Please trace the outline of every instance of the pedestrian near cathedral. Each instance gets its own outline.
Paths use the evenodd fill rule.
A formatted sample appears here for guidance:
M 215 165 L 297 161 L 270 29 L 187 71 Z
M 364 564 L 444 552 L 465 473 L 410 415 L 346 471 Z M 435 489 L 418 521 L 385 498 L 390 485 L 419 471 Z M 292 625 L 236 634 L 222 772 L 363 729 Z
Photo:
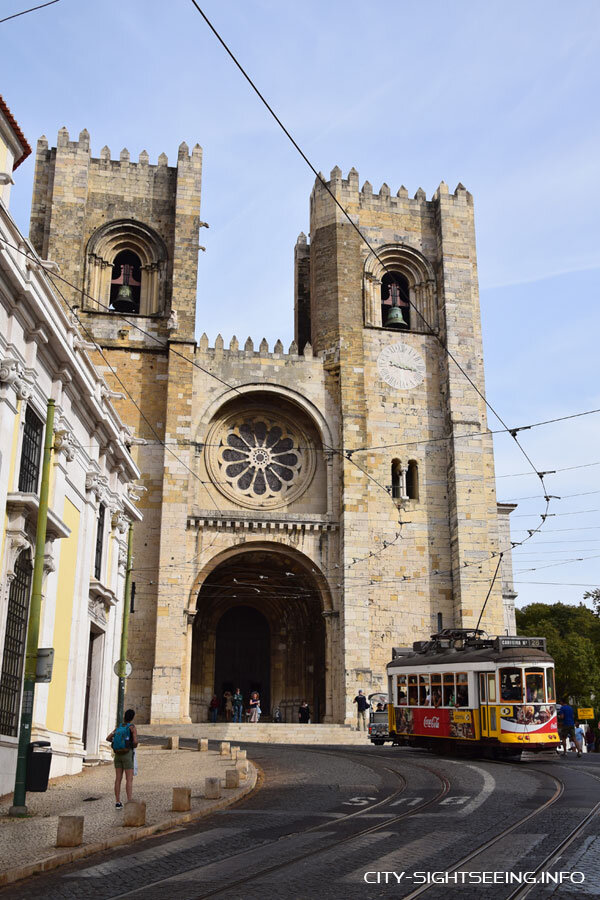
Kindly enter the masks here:
M 299 723 L 304 724 L 308 724 L 310 721 L 310 708 L 305 700 L 303 700 L 299 708 L 298 713 L 298 719 Z
M 233 721 L 240 723 L 243 721 L 243 710 L 244 706 L 243 695 L 240 688 L 237 687 L 232 699 L 233 715 Z
M 224 706 L 226 721 L 229 722 L 232 720 L 233 710 L 233 695 L 229 690 L 225 690 L 223 697 L 224 701 Z
M 576 746 L 578 759 L 581 755 L 581 746 L 576 737 L 574 711 L 566 697 L 562 702 L 558 710 L 558 730 L 563 746 L 563 755 L 567 756 L 567 739 L 572 740 Z
M 366 731 L 367 727 L 366 720 L 366 712 L 369 708 L 369 703 L 362 690 L 359 690 L 353 701 L 353 703 L 357 704 L 357 731 L 361 730 L 361 728 Z
M 131 801 L 134 770 L 134 752 L 138 744 L 138 740 L 136 727 L 133 723 L 135 712 L 132 708 L 124 712 L 123 722 L 108 735 L 106 739 L 111 745 L 114 756 L 115 778 L 114 788 L 115 798 L 115 805 L 116 809 L 122 809 L 123 805 L 120 799 L 120 795 L 123 773 L 125 773 L 127 801 Z
M 209 710 L 210 720 L 213 724 L 217 722 L 217 718 L 219 706 L 219 701 L 217 695 L 213 694 L 212 698 L 209 705 Z
M 260 707 L 260 697 L 257 691 L 251 693 L 249 704 L 250 714 L 250 722 L 257 723 L 259 722 L 261 712 Z

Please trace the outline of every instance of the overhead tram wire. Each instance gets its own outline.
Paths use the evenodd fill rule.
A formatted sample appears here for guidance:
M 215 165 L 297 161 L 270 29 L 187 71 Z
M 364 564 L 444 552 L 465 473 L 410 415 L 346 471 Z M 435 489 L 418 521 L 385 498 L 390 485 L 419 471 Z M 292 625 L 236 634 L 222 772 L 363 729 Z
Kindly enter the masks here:
M 95 348 L 107 366 L 118 383 L 124 390 L 128 398 L 156 438 L 178 463 L 184 467 L 204 488 L 207 492 L 211 502 L 215 505 L 219 512 L 223 512 L 208 490 L 207 483 L 200 479 L 198 475 L 172 450 L 163 442 L 153 426 L 141 409 L 126 386 L 111 365 L 100 347 L 94 339 L 91 333 L 82 322 L 77 313 L 71 310 L 83 331 L 88 337 L 95 344 Z M 69 309 L 66 299 L 58 287 L 51 281 L 53 287 L 60 295 Z M 209 550 L 215 543 L 219 535 L 217 533 L 213 540 L 205 550 Z M 51 279 L 50 273 L 45 272 L 46 276 Z M 159 569 L 165 567 L 156 566 Z
M 48 0 L 50 1 L 39 5 L 5 17 L 0 20 L 0 24 L 35 11 L 39 10 L 54 4 L 60 2 L 60 0 Z
M 195 0 L 191 2 L 253 90 L 319 181 L 329 194 L 351 226 L 385 270 L 389 271 L 387 266 L 380 257 L 376 250 L 335 196 L 322 176 L 316 169 L 255 84 Z M 517 428 L 510 429 L 502 418 L 451 352 L 447 345 L 435 331 L 425 317 L 409 299 L 409 304 L 427 328 L 430 335 L 438 341 L 447 355 L 451 359 L 468 382 L 495 417 L 511 435 L 535 474 L 541 477 L 539 472 L 520 443 L 516 435 L 521 429 Z
M 0 236 L 0 241 L 36 264 L 46 275 L 59 280 L 83 297 L 91 300 L 103 309 L 109 312 L 115 317 L 119 318 L 145 336 L 158 343 L 160 348 L 165 350 L 168 348 L 170 352 L 217 381 L 236 393 L 240 394 L 240 390 L 223 379 L 206 369 L 198 363 L 176 350 L 170 345 L 140 326 L 134 321 L 128 319 L 124 313 L 114 310 L 82 288 L 74 284 L 57 272 L 48 272 L 36 256 L 25 252 Z M 65 305 L 70 312 L 74 313 L 79 307 L 70 305 L 64 295 L 59 291 Z
M 356 453 L 442 442 L 451 439 L 469 438 L 508 433 L 519 432 L 584 416 L 600 413 L 600 408 L 569 414 L 551 419 L 512 427 L 503 424 L 503 428 L 466 432 L 461 434 L 371 446 L 367 445 L 350 450 L 324 445 L 325 449 L 338 453 Z M 158 343 L 161 349 L 166 349 L 168 345 L 155 335 L 128 318 L 126 314 L 112 308 L 93 295 L 74 284 L 57 272 L 48 272 L 37 258 L 0 236 L 0 241 L 38 266 L 45 274 L 57 279 L 70 288 L 93 302 L 116 318 L 119 318 L 145 336 Z M 171 352 L 231 390 L 239 393 L 238 388 L 203 367 L 199 363 L 171 348 Z M 546 475 L 578 468 L 600 465 L 600 461 L 577 466 L 550 470 L 540 473 Z M 535 469 L 531 472 L 510 474 L 496 476 L 497 478 L 514 477 L 539 473 Z M 68 312 L 75 313 L 79 306 L 72 307 L 60 291 L 60 295 Z M 206 442 L 201 446 L 214 447 L 219 445 Z M 538 495 L 533 496 L 519 499 L 536 499 Z M 181 442 L 173 442 L 179 446 Z
M 323 178 L 280 119 L 203 11 L 196 0 L 191 0 L 193 5 L 247 82 L 321 184 L 329 194 L 343 215 L 386 272 L 388 267 L 339 201 Z M 409 304 L 424 325 L 474 390 L 479 397 L 500 423 L 511 435 L 517 446 L 529 465 L 540 481 L 546 506 L 538 526 L 529 533 L 527 540 L 540 531 L 545 523 L 551 500 L 544 481 L 544 473 L 538 470 L 517 437 L 520 428 L 510 429 L 450 350 L 444 340 L 435 331 L 425 317 L 409 298 Z M 343 449 L 344 456 L 351 461 L 353 450 Z M 490 590 L 495 580 L 495 575 Z M 491 558 L 498 554 L 494 553 Z
M 231 390 L 241 395 L 239 389 L 227 382 L 178 351 L 173 350 L 172 346 L 166 344 L 158 338 L 129 319 L 121 312 L 112 310 L 104 303 L 55 272 L 51 273 L 44 268 L 36 257 L 16 247 L 0 237 L 1 241 L 38 265 L 52 285 L 59 293 L 67 309 L 72 313 L 99 350 L 97 343 L 82 323 L 77 313 L 78 306 L 71 307 L 61 291 L 57 287 L 53 279 L 58 279 L 75 291 L 93 301 L 101 307 L 117 316 L 143 334 L 158 342 L 163 349 L 169 348 L 170 352 L 199 369 L 204 373 L 212 377 Z M 352 451 L 344 451 L 339 448 L 333 448 L 324 444 L 324 448 L 343 456 L 371 480 L 389 496 L 389 490 L 351 458 Z M 112 368 L 107 364 L 136 407 L 141 412 L 139 408 Z M 153 429 L 151 429 L 160 443 L 167 449 L 167 445 Z M 198 476 L 194 473 L 195 477 L 199 480 Z M 217 509 L 221 511 L 216 503 Z

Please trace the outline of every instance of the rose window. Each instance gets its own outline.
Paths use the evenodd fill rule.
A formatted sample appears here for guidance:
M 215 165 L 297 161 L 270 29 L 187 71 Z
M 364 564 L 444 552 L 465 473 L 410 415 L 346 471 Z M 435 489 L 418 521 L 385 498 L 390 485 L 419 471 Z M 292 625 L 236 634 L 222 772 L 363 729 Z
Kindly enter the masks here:
M 306 487 L 314 471 L 315 462 L 311 444 L 307 436 L 299 428 L 279 415 L 276 419 L 260 413 L 251 416 L 238 414 L 215 428 L 207 450 L 207 463 L 214 481 L 222 491 L 244 505 L 253 506 L 275 506 L 287 504 Z

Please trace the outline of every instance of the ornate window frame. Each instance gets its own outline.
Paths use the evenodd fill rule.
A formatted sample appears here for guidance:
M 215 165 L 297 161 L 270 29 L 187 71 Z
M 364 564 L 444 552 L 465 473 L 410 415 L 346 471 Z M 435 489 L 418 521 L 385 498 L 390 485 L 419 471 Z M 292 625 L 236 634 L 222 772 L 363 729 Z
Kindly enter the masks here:
M 381 328 L 385 328 L 381 320 L 381 281 L 386 272 L 399 272 L 407 278 L 409 287 L 409 298 L 412 306 L 410 319 L 411 323 L 410 332 L 429 333 L 429 328 L 425 325 L 423 318 L 436 332 L 439 326 L 436 296 L 436 280 L 432 265 L 420 252 L 404 244 L 388 244 L 377 249 L 377 256 L 370 252 L 365 261 L 363 271 L 363 305 L 365 326 Z
M 251 509 L 274 509 L 289 505 L 309 488 L 316 470 L 316 448 L 312 439 L 298 421 L 279 411 L 270 411 L 266 405 L 259 404 L 218 417 L 212 425 L 207 436 L 205 451 L 205 461 L 209 477 L 221 493 L 237 505 Z M 255 446 L 248 445 L 247 449 L 243 448 L 240 438 L 241 428 L 258 423 L 265 424 L 265 435 L 255 440 Z M 266 489 L 261 494 L 256 491 L 256 479 L 259 469 L 264 470 Z M 272 468 L 271 477 L 280 482 L 281 488 L 275 491 L 269 490 L 267 471 Z M 240 487 L 238 483 L 248 471 L 254 472 L 247 487 Z M 281 452 L 273 453 L 277 448 L 275 438 L 286 443 Z
M 165 312 L 165 303 L 168 253 L 164 241 L 151 227 L 133 220 L 122 219 L 108 223 L 95 231 L 87 244 L 85 283 L 86 295 L 83 299 L 83 306 L 85 310 L 109 313 L 111 276 L 114 260 L 119 253 L 129 249 L 139 257 L 141 265 L 140 312 L 127 314 L 147 316 L 161 314 Z

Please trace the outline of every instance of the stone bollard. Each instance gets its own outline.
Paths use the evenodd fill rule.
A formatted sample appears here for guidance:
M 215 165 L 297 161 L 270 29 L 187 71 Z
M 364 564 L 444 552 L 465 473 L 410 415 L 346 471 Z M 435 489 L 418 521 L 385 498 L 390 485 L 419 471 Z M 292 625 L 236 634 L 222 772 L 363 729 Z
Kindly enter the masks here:
M 228 742 L 221 742 L 219 748 L 220 755 L 225 756 L 229 756 L 230 754 L 230 743 Z
M 236 768 L 240 775 L 240 779 L 243 780 L 247 777 L 248 773 L 248 764 L 247 760 L 243 760 L 236 762 Z
M 204 752 L 208 751 L 208 739 L 206 738 L 202 738 L 198 740 L 198 751 Z
M 173 788 L 172 811 L 189 811 L 191 808 L 191 787 L 177 787 Z
M 204 795 L 206 799 L 219 799 L 221 796 L 221 782 L 219 777 L 205 777 L 205 788 Z
M 58 817 L 58 823 L 56 847 L 75 847 L 81 845 L 83 840 L 84 816 L 72 816 L 64 815 Z
M 237 748 L 237 751 L 236 758 L 238 761 L 247 759 L 247 752 L 244 748 L 244 750 Z
M 179 736 L 171 736 L 167 738 L 165 746 L 164 744 L 164 749 L 173 750 L 179 750 Z
M 229 789 L 234 788 L 238 788 L 240 784 L 240 773 L 237 768 L 230 768 L 225 770 L 225 788 Z
M 127 801 L 124 806 L 123 826 L 130 827 L 136 827 L 145 825 L 146 815 L 146 803 L 142 801 Z

